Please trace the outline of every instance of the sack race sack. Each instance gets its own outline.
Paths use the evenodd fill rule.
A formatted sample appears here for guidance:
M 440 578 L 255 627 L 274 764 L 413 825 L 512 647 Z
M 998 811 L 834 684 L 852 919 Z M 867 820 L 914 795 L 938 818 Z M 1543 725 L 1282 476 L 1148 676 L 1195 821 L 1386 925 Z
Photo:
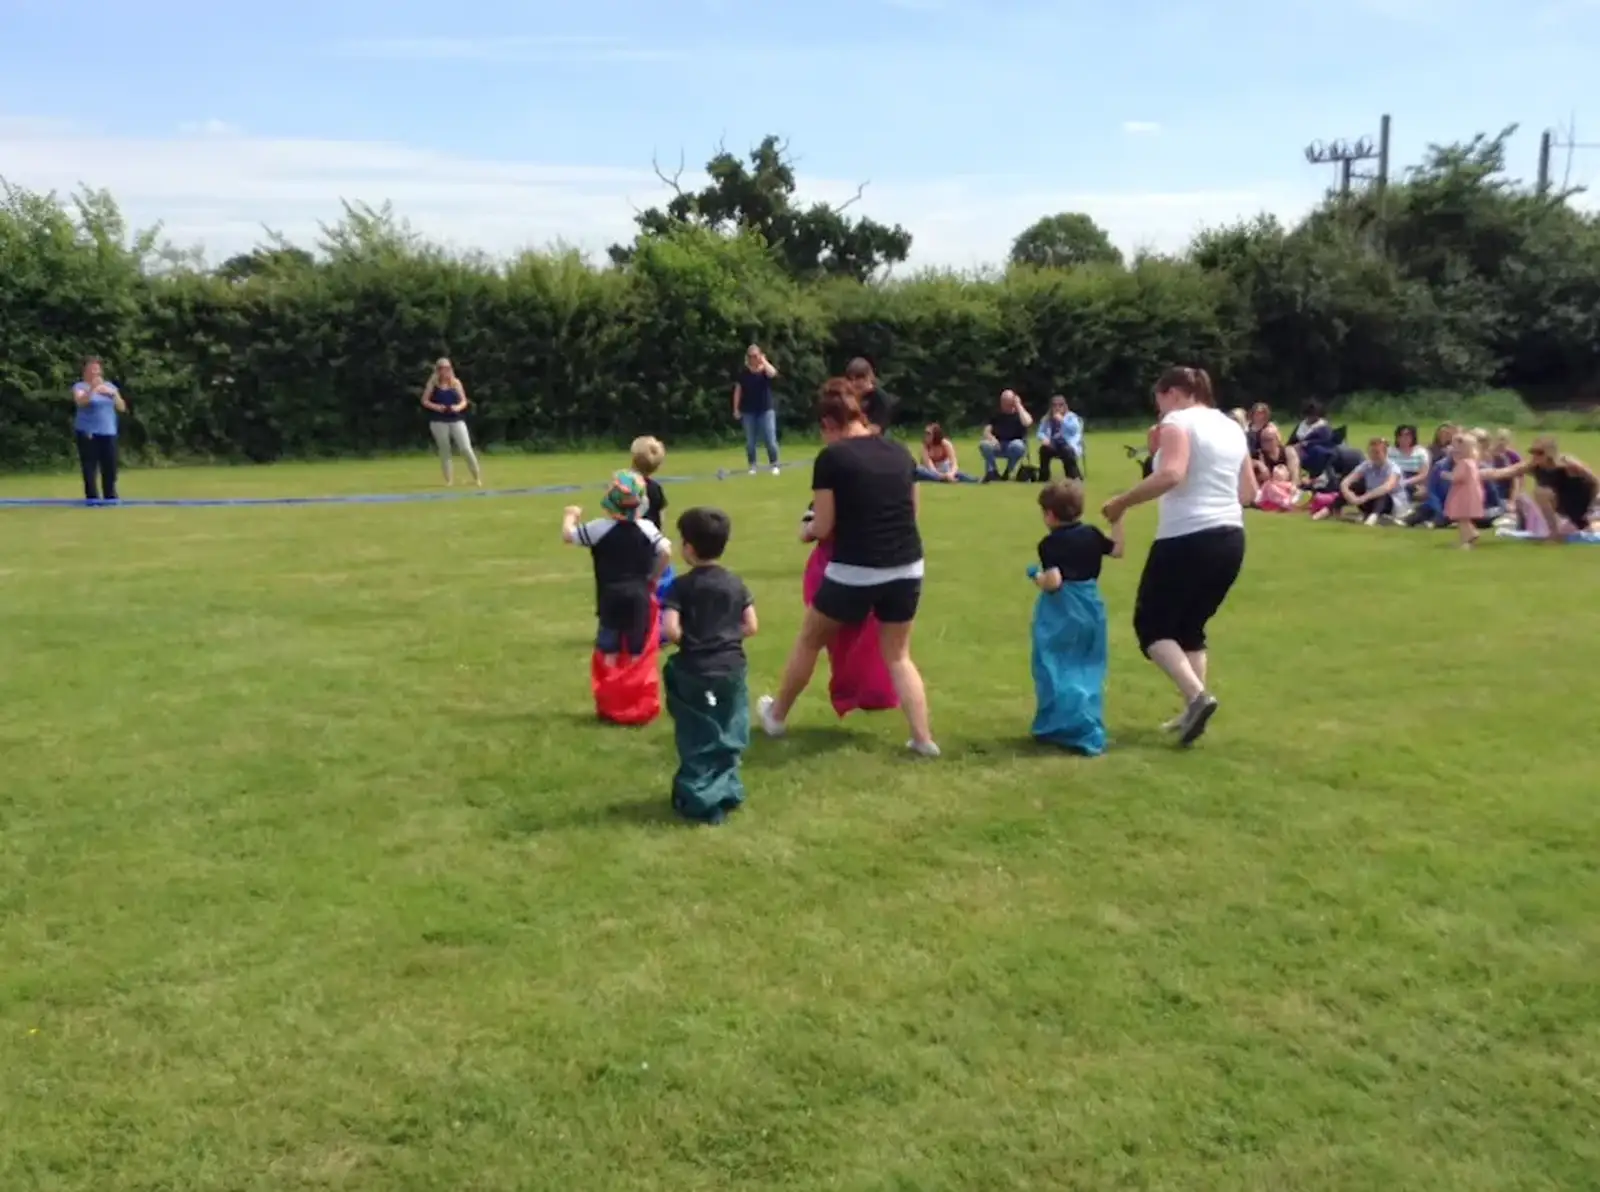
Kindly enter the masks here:
M 854 710 L 885 710 L 899 708 L 899 701 L 883 658 L 879 638 L 879 624 L 875 616 L 870 616 L 860 626 L 841 626 L 828 650 L 831 674 L 829 686 L 830 699 L 837 715 L 842 718 Z M 803 583 L 803 599 L 807 607 L 811 606 L 822 583 L 827 565 L 832 557 L 832 543 L 820 542 L 808 560 Z
M 1040 592 L 1033 615 L 1031 668 L 1036 691 L 1036 711 L 1031 730 L 1035 738 L 1087 756 L 1098 756 L 1106 751 L 1103 698 L 1108 662 L 1108 639 L 1106 613 L 1096 581 L 1068 582 L 1055 592 Z
M 663 675 L 668 710 L 673 722 L 679 765 L 672 782 L 671 803 L 680 816 L 699 822 L 718 823 L 745 801 L 745 791 L 740 773 L 741 757 L 749 745 L 750 725 L 749 700 L 745 673 L 710 679 L 686 670 L 677 656 L 668 658 Z
M 597 714 L 602 720 L 623 725 L 636 726 L 650 724 L 660 715 L 662 703 L 657 665 L 660 653 L 660 606 L 652 600 L 644 653 L 633 657 L 624 650 L 614 664 L 608 664 L 598 648 L 593 653 L 591 663 L 591 684 Z

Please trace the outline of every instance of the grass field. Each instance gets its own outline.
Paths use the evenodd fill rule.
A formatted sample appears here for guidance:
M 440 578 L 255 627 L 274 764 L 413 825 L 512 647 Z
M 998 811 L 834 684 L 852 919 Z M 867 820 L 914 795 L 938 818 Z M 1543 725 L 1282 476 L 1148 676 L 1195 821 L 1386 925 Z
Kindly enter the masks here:
M 0 1182 L 6 1192 L 206 1190 L 1201 1189 L 1569 1190 L 1600 1187 L 1600 552 L 1491 542 L 1467 556 L 1449 535 L 1255 518 L 1245 577 L 1214 633 L 1213 684 L 1224 706 L 1197 749 L 1176 754 L 1156 729 L 1176 700 L 1135 649 L 1127 622 L 1152 515 L 1132 519 L 1129 561 L 1110 566 L 1112 753 L 1086 762 L 1032 746 L 1026 567 L 1041 531 L 1029 487 L 929 491 L 923 506 L 930 575 L 915 649 L 929 682 L 942 761 L 910 761 L 897 714 L 835 722 L 819 687 L 801 700 L 787 741 L 756 740 L 746 761 L 750 805 L 722 829 L 683 829 L 669 818 L 670 725 L 622 731 L 593 723 L 587 681 L 591 598 L 586 557 L 556 542 L 561 497 L 246 509 L 0 509 Z M 697 501 L 723 504 L 736 521 L 729 561 L 755 592 L 764 630 L 751 644 L 752 689 L 773 685 L 799 619 L 805 468 L 791 474 L 672 486 L 670 517 Z M 427 488 L 434 465 L 424 458 L 376 463 L 128 473 L 124 496 L 303 494 Z M 490 458 L 495 486 L 598 480 L 612 459 Z M 1114 438 L 1094 442 L 1092 489 L 1100 497 L 1136 477 Z M 0 479 L 0 496 L 74 494 L 73 477 Z M 704 475 L 718 459 L 673 457 L 667 472 Z

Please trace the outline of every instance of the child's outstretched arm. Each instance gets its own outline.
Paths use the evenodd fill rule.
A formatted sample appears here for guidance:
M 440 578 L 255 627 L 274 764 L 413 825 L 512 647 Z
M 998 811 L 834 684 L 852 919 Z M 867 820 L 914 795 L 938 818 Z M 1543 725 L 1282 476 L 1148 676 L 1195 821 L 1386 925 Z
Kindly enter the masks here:
M 568 544 L 579 545 L 578 532 L 578 524 L 582 514 L 581 506 L 569 506 L 564 511 L 562 527 L 562 540 Z
M 1119 519 L 1111 523 L 1111 536 L 1112 548 L 1109 553 L 1110 557 L 1118 559 L 1124 557 L 1125 549 L 1125 519 Z
M 657 585 L 670 564 L 672 547 L 670 541 L 664 537 L 660 537 L 656 545 L 656 556 L 650 579 L 652 586 Z
M 672 606 L 663 610 L 661 624 L 663 633 L 669 642 L 675 645 L 680 644 L 682 640 L 682 625 L 680 611 Z
M 1039 570 L 1034 577 L 1034 582 L 1039 589 L 1048 593 L 1058 592 L 1063 585 L 1062 575 L 1058 568 L 1051 568 L 1043 570 Z
M 757 635 L 759 625 L 755 607 L 753 603 L 745 606 L 742 616 L 741 631 L 743 637 L 748 638 Z

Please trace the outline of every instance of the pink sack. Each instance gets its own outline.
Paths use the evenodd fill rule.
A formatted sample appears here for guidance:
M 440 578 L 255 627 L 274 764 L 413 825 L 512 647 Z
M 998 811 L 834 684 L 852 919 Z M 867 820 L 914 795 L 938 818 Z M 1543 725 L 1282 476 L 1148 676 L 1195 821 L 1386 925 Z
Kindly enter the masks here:
M 1314 514 L 1322 510 L 1330 508 L 1336 499 L 1338 494 L 1325 492 L 1315 495 L 1307 507 L 1310 513 Z
M 829 688 L 831 701 L 838 716 L 843 717 L 853 710 L 883 710 L 899 708 L 899 701 L 882 656 L 879 638 L 879 624 L 875 616 L 871 616 L 859 626 L 842 626 L 828 648 L 831 673 Z M 825 569 L 832 556 L 831 542 L 817 543 L 808 561 L 804 577 L 803 600 L 810 607 L 823 581 Z

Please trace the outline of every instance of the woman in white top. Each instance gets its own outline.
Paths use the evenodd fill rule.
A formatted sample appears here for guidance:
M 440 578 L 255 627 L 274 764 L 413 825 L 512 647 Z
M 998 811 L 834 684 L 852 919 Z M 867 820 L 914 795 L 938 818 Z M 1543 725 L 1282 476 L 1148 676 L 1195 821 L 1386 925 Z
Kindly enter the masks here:
M 1103 513 L 1113 523 L 1134 506 L 1159 498 L 1157 531 L 1142 574 L 1134 614 L 1134 627 L 1142 651 L 1172 679 L 1185 701 L 1184 712 L 1164 727 L 1179 734 L 1180 745 L 1189 746 L 1202 735 L 1219 702 L 1207 690 L 1207 624 L 1220 608 L 1240 572 L 1245 552 L 1243 509 L 1254 504 L 1258 488 L 1245 433 L 1229 415 L 1216 409 L 1210 378 L 1202 369 L 1172 368 L 1160 377 L 1154 391 L 1161 417 L 1153 471 L 1137 487 L 1106 502 Z

